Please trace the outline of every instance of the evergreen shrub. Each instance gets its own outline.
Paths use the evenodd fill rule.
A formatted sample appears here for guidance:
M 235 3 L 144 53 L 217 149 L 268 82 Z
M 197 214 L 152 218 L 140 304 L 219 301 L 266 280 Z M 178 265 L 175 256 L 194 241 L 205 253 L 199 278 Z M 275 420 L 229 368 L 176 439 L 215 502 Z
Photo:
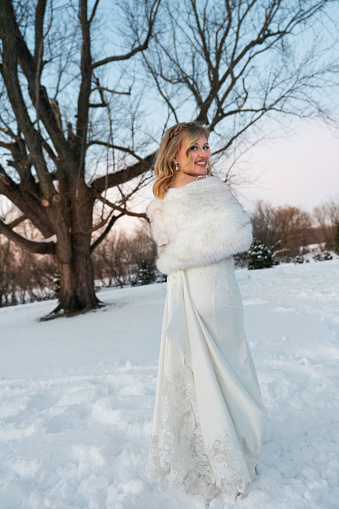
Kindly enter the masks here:
M 269 268 L 273 266 L 273 259 L 271 250 L 261 241 L 257 239 L 254 239 L 252 244 L 248 252 L 249 258 L 248 265 L 248 269 L 252 270 L 253 269 L 258 269 Z

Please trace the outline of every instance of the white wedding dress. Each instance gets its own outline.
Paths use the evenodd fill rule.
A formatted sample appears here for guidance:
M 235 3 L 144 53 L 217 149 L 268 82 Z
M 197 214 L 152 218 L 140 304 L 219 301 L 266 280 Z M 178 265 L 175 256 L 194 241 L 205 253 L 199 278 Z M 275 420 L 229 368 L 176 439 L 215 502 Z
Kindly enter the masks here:
M 167 281 L 167 294 L 164 312 L 152 436 L 147 465 L 147 470 L 152 477 L 169 480 L 178 484 L 189 494 L 201 495 L 206 503 L 222 494 L 233 497 L 242 492 L 255 475 L 254 467 L 257 463 L 261 447 L 261 440 L 266 411 L 262 401 L 255 369 L 244 332 L 242 302 L 234 272 L 233 258 L 228 258 L 211 265 L 170 272 Z

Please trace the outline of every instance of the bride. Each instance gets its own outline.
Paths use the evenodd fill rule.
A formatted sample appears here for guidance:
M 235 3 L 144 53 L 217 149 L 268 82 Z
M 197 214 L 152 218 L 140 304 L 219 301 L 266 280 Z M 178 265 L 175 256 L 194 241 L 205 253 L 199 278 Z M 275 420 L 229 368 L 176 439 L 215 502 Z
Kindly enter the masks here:
M 155 197 L 147 207 L 147 214 L 150 219 L 152 235 L 157 245 L 157 268 L 167 276 L 167 294 L 164 311 L 152 436 L 147 465 L 149 474 L 158 479 L 166 479 L 179 485 L 189 494 L 202 496 L 207 507 L 212 498 L 225 495 L 234 498 L 245 489 L 254 477 L 259 454 L 266 411 L 262 401 L 256 372 L 244 332 L 242 302 L 234 273 L 233 254 L 248 250 L 252 240 L 252 229 L 249 217 L 232 194 L 228 185 L 216 176 L 211 176 L 208 130 L 195 122 L 178 124 L 167 130 L 161 143 L 155 165 L 156 179 L 152 188 Z

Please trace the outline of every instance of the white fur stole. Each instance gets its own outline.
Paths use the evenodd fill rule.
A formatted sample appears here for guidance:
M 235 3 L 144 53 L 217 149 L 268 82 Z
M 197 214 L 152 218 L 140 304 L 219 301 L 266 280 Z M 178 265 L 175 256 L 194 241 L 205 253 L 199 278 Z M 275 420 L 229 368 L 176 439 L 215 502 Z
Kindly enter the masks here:
M 168 274 L 176 270 L 208 265 L 249 249 L 252 241 L 252 226 L 249 217 L 231 192 L 229 185 L 216 176 L 209 176 L 204 179 L 194 181 L 180 188 L 169 189 L 163 200 L 153 199 L 148 206 L 146 212 L 151 222 L 151 234 L 157 245 L 157 256 L 156 265 L 160 272 Z

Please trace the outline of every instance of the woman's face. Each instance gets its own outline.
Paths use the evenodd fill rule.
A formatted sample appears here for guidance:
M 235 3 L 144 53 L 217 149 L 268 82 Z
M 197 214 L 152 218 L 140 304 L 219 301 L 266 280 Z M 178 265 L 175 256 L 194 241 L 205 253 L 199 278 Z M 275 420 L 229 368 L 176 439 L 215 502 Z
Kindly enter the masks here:
M 207 163 L 210 157 L 210 151 L 207 138 L 203 133 L 196 142 L 192 146 L 188 147 L 187 146 L 186 138 L 184 138 L 181 148 L 178 153 L 175 159 L 179 166 L 179 170 L 185 166 L 183 172 L 194 175 L 206 175 L 208 171 Z M 189 159 L 186 154 L 186 152 L 190 155 L 191 163 L 187 166 Z

